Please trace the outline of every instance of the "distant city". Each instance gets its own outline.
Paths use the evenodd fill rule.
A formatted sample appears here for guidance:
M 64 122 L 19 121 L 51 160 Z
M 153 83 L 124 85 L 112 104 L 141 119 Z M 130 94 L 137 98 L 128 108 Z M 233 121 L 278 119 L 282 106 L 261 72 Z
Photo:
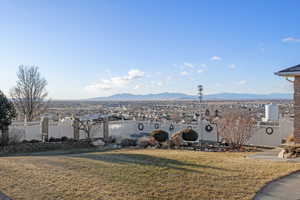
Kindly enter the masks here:
M 114 100 L 193 100 L 198 99 L 198 96 L 194 95 L 190 95 L 182 93 L 172 93 L 166 92 L 164 93 L 150 94 L 138 95 L 134 94 L 126 93 L 117 94 L 106 97 L 98 97 L 87 99 L 88 100 L 93 101 Z M 287 93 L 280 93 L 260 94 L 238 93 L 220 93 L 216 94 L 204 95 L 203 99 L 206 100 L 252 100 L 281 99 L 291 99 L 293 98 L 293 94 Z

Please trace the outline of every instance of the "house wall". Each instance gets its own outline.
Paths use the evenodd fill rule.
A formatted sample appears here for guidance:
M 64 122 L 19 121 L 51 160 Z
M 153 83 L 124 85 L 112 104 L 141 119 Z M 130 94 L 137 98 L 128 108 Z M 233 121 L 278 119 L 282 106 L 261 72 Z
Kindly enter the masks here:
M 300 76 L 296 76 L 294 80 L 294 133 L 295 143 L 300 143 Z

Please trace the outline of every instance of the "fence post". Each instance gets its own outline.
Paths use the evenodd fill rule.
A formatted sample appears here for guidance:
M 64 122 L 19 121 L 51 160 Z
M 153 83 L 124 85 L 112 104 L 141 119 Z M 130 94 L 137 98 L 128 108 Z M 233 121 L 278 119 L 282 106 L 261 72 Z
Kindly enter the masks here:
M 74 118 L 72 126 L 73 126 L 74 141 L 75 140 L 79 140 L 79 135 L 80 131 L 79 126 L 79 119 L 78 118 Z
M 49 133 L 49 121 L 48 117 L 42 117 L 41 120 L 41 124 L 40 122 L 41 127 L 41 131 L 42 139 L 43 142 L 47 142 L 48 141 Z
M 109 141 L 108 140 L 109 134 L 109 122 L 107 118 L 105 118 L 103 122 L 103 137 L 105 142 Z

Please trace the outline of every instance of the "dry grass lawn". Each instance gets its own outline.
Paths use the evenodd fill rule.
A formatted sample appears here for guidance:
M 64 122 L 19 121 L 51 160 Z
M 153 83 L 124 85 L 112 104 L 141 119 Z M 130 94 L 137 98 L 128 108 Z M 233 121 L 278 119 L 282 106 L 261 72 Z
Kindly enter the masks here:
M 0 157 L 0 190 L 16 200 L 21 199 L 55 200 L 54 199 L 77 200 L 144 200 L 168 200 L 231 199 L 251 199 L 259 189 L 267 182 L 278 177 L 300 169 L 300 164 L 277 162 L 271 162 L 248 159 L 245 153 L 217 153 L 176 150 L 116 150 L 114 151 L 59 155 L 43 154 L 27 156 L 5 157 Z

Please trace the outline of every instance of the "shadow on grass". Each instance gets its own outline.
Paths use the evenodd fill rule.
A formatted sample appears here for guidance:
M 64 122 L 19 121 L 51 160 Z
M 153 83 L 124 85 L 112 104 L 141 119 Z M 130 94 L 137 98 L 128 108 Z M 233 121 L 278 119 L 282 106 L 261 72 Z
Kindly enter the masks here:
M 166 167 L 166 168 L 178 170 L 191 172 L 200 173 L 199 169 L 210 169 L 228 171 L 232 171 L 230 170 L 229 170 L 212 166 L 195 164 L 180 161 L 172 159 L 165 158 L 153 156 L 142 154 L 133 154 L 119 153 L 115 153 L 95 154 L 85 153 L 83 154 L 78 154 L 74 155 L 70 154 L 65 156 L 72 157 L 90 159 L 100 161 L 112 163 L 123 164 L 133 164 L 147 166 L 162 167 Z
M 64 149 L 55 150 L 43 151 L 36 152 L 20 153 L 6 153 L 0 154 L 0 157 L 9 157 L 28 156 L 62 156 L 70 154 L 80 154 L 85 153 L 102 152 L 106 152 L 116 150 L 118 149 L 113 149 L 109 148 L 105 149 L 94 148 L 90 147 L 92 148 L 82 148 Z
M 93 160 L 119 164 L 133 164 L 146 166 L 163 167 L 170 169 L 173 169 L 182 171 L 198 173 L 202 173 L 200 169 L 209 169 L 227 171 L 232 172 L 236 170 L 226 169 L 208 165 L 203 165 L 190 163 L 172 159 L 154 156 L 142 154 L 126 153 L 109 153 L 119 149 L 107 149 L 89 148 L 75 149 L 61 150 L 40 152 L 30 153 L 25 153 L 6 155 L 0 155 L 0 157 L 10 157 L 19 156 L 24 157 L 28 156 L 35 157 L 35 156 L 40 157 L 46 157 L 59 156 L 75 158 L 80 158 L 89 159 Z

